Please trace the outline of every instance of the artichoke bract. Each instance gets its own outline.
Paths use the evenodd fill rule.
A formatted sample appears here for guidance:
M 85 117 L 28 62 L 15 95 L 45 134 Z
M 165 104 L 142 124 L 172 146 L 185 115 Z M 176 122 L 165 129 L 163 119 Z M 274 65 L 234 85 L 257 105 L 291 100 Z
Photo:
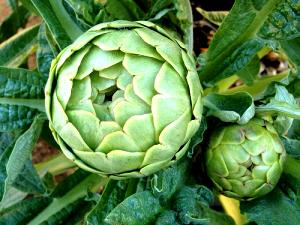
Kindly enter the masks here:
M 273 189 L 277 183 L 281 175 L 286 154 L 285 150 L 276 131 L 271 124 L 263 121 L 254 119 L 245 125 L 230 125 L 222 127 L 213 132 L 209 142 L 209 146 L 206 155 L 206 167 L 207 173 L 220 192 L 227 196 L 243 200 L 250 200 L 265 195 Z
M 199 127 L 202 111 L 202 103 L 201 98 L 202 88 L 196 71 L 194 59 L 187 51 L 183 43 L 175 39 L 164 30 L 153 23 L 141 21 L 137 22 L 117 21 L 96 25 L 77 39 L 74 43 L 63 50 L 52 63 L 49 77 L 45 91 L 46 112 L 50 122 L 50 129 L 65 155 L 83 169 L 106 176 L 114 178 L 140 177 L 149 175 L 175 162 L 183 156 L 188 148 L 191 138 Z

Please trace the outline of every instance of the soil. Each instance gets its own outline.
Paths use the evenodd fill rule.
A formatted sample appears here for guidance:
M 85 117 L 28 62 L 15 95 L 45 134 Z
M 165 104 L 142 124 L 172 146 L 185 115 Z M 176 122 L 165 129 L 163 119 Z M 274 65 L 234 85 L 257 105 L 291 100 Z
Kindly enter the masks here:
M 5 17 L 9 15 L 10 11 L 10 10 L 6 3 L 6 0 L 0 0 L 0 24 L 5 18 Z

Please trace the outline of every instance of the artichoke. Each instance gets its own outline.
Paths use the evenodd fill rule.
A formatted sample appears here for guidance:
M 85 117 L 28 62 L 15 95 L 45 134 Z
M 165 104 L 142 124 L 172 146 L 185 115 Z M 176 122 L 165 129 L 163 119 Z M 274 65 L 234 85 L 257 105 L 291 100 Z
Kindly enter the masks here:
M 63 50 L 52 63 L 49 76 L 45 90 L 46 111 L 52 133 L 65 155 L 83 169 L 105 176 L 114 178 L 143 177 L 151 174 L 174 163 L 184 155 L 188 148 L 191 138 L 199 127 L 202 111 L 202 103 L 201 98 L 202 88 L 195 67 L 194 59 L 187 51 L 183 43 L 175 39 L 163 29 L 150 22 L 142 22 L 115 21 L 97 25 L 93 27 L 77 39 L 74 43 Z
M 283 170 L 283 166 L 286 153 L 278 135 L 272 125 L 261 120 L 254 119 L 245 125 L 231 125 L 222 127 L 213 132 L 209 141 L 209 145 L 206 154 L 206 167 L 207 173 L 220 192 L 227 196 L 243 200 L 250 200 L 266 194 L 274 188 L 278 181 Z

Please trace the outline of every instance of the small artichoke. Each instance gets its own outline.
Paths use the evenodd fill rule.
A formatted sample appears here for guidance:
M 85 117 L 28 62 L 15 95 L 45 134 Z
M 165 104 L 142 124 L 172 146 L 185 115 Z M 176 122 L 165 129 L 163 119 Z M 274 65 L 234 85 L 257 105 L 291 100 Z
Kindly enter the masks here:
M 206 168 L 208 175 L 216 186 L 218 190 L 226 196 L 236 198 L 242 200 L 250 200 L 266 194 L 274 188 L 278 181 L 283 170 L 283 166 L 286 153 L 278 135 L 272 125 L 261 120 L 254 119 L 245 125 L 231 125 L 223 127 L 214 131 L 209 141 L 209 146 L 206 155 Z
M 151 22 L 141 22 L 115 21 L 97 25 L 93 27 L 77 39 L 74 43 L 63 50 L 52 63 L 49 77 L 45 91 L 46 112 L 50 122 L 50 129 L 65 155 L 83 169 L 105 176 L 116 178 L 139 177 L 146 176 L 172 164 L 182 157 L 188 148 L 191 138 L 199 127 L 202 112 L 201 85 L 195 67 L 195 62 L 182 43 L 174 38 L 161 28 Z

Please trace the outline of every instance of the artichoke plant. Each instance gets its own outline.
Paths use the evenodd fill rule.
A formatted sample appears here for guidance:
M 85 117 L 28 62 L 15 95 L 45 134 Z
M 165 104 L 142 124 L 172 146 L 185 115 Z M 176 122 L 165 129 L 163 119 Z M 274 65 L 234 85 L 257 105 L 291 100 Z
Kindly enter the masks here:
M 227 196 L 243 200 L 250 200 L 266 194 L 274 188 L 278 181 L 283 170 L 283 166 L 286 153 L 278 135 L 272 125 L 259 120 L 254 119 L 245 125 L 233 125 L 225 126 L 215 131 L 212 135 L 209 141 L 209 146 L 206 155 L 206 167 L 208 175 L 221 193 Z
M 106 176 L 115 178 L 138 177 L 146 176 L 172 164 L 182 157 L 188 148 L 191 138 L 199 127 L 202 112 L 201 87 L 195 67 L 195 62 L 182 43 L 174 38 L 164 30 L 153 23 L 147 22 L 114 21 L 97 25 L 93 27 L 77 39 L 74 43 L 63 50 L 52 63 L 49 78 L 45 89 L 46 101 L 46 110 L 50 123 L 50 129 L 65 155 L 83 169 Z

